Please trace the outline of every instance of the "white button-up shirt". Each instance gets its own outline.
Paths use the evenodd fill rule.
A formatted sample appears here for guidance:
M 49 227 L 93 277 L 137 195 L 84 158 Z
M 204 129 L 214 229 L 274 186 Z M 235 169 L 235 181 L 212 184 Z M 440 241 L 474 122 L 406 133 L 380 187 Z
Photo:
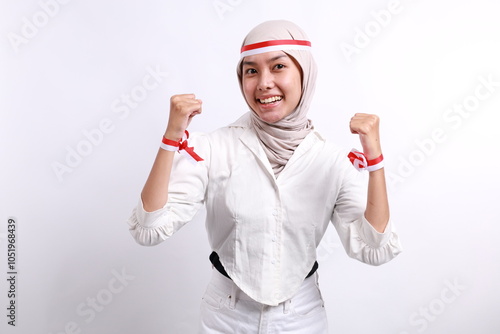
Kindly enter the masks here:
M 151 246 L 164 241 L 193 218 L 202 205 L 206 205 L 206 225 L 209 242 L 213 250 L 217 252 L 224 268 L 237 286 L 256 301 L 269 305 L 276 305 L 292 297 L 297 291 L 316 260 L 316 250 L 330 222 L 334 225 L 348 255 L 368 264 L 377 265 L 387 262 L 401 252 L 401 245 L 390 221 L 383 234 L 378 232 L 364 219 L 367 191 L 367 174 L 358 172 L 351 164 L 346 152 L 325 141 L 318 132 L 312 131 L 299 145 L 277 179 L 252 127 L 248 112 L 236 122 L 211 133 L 190 139 L 190 144 L 205 161 L 194 165 L 181 155 L 176 156 L 169 186 L 168 202 L 163 208 L 153 212 L 145 212 L 141 200 L 128 222 L 132 234 L 138 243 Z

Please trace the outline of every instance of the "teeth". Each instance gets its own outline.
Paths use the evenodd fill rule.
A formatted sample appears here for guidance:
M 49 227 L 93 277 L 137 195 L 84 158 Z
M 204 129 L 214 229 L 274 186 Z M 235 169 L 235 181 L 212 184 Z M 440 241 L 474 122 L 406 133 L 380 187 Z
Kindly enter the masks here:
M 268 104 L 273 102 L 282 100 L 282 97 L 280 96 L 273 96 L 275 97 L 271 97 L 263 100 L 261 99 L 259 99 L 260 103 L 264 104 Z

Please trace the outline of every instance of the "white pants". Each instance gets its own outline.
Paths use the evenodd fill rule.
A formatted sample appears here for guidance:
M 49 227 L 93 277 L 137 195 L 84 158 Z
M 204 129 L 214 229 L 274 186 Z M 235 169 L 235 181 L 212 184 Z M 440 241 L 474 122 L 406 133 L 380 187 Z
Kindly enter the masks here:
M 220 274 L 217 270 L 213 270 L 212 278 L 202 299 L 201 312 L 200 334 L 276 334 L 280 333 L 297 334 L 328 334 L 328 327 L 326 314 L 323 301 L 318 284 L 318 274 L 316 273 L 304 281 L 299 291 L 293 298 L 282 303 L 277 306 L 269 306 L 256 302 L 242 291 L 229 279 Z

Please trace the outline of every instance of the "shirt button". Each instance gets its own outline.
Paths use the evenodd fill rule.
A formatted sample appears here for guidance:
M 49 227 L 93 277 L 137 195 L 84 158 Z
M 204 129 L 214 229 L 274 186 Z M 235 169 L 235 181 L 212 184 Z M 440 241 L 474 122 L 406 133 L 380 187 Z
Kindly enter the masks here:
M 275 260 L 271 260 L 271 262 L 274 266 L 275 263 Z

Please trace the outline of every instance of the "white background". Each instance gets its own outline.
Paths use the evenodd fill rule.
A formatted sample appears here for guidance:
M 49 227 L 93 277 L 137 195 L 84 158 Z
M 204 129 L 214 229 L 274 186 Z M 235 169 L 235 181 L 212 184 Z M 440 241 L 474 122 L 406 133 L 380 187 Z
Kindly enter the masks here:
M 319 70 L 318 84 L 310 118 L 325 137 L 348 148 L 359 147 L 358 139 L 347 130 L 350 117 L 356 112 L 376 113 L 381 117 L 383 146 L 390 187 L 392 215 L 405 249 L 394 261 L 376 268 L 348 259 L 333 229 L 329 229 L 318 250 L 320 279 L 332 333 L 353 334 L 475 333 L 488 334 L 500 333 L 500 280 L 499 145 L 498 133 L 500 97 L 500 7 L 495 0 L 406 0 L 318 1 L 211 0 L 189 1 L 47 0 L 1 1 L 0 10 L 0 169 L 0 262 L 6 276 L 6 228 L 8 216 L 18 219 L 18 271 L 16 328 L 7 325 L 7 281 L 0 280 L 1 333 L 39 334 L 60 333 L 124 334 L 195 333 L 200 300 L 211 271 L 202 213 L 171 239 L 153 248 L 140 247 L 132 239 L 125 225 L 146 180 L 168 118 L 169 99 L 172 94 L 193 92 L 203 100 L 203 113 L 191 124 L 192 131 L 210 131 L 233 121 L 248 109 L 238 88 L 235 70 L 242 39 L 251 28 L 267 19 L 289 19 L 301 25 L 311 38 Z M 166 73 L 149 92 L 140 87 L 150 68 Z M 139 102 L 126 115 L 122 94 L 135 94 Z M 469 102 L 462 116 L 449 108 Z M 487 91 L 480 78 L 494 82 Z M 102 121 L 107 134 L 95 132 Z M 394 11 L 389 17 L 380 13 L 390 7 Z M 69 151 L 85 155 L 71 160 Z M 341 50 L 349 47 L 357 52 L 349 55 Z M 94 134 L 93 145 L 84 134 Z M 116 275 L 126 275 L 124 281 L 116 281 Z M 385 20 L 384 27 L 374 19 Z M 366 28 L 370 36 L 362 37 Z

